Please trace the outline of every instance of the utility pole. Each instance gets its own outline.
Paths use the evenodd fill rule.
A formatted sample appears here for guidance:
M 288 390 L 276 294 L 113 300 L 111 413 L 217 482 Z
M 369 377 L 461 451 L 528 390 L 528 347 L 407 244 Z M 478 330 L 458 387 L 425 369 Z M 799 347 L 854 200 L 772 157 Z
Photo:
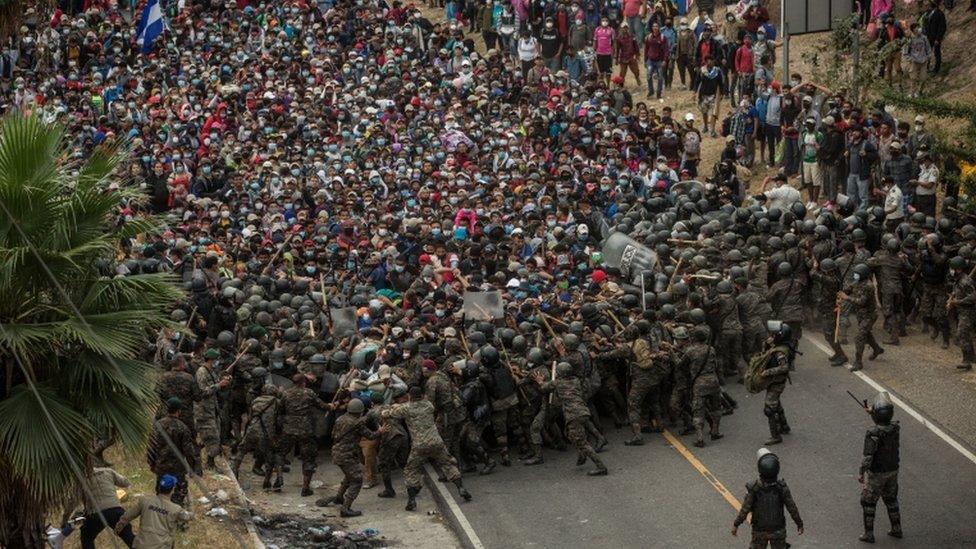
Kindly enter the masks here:
M 783 43 L 783 75 L 781 80 L 784 84 L 789 82 L 790 78 L 789 63 L 789 55 L 790 51 L 789 46 L 790 38 L 788 25 L 786 15 L 786 10 L 787 0 L 780 0 L 780 27 Z

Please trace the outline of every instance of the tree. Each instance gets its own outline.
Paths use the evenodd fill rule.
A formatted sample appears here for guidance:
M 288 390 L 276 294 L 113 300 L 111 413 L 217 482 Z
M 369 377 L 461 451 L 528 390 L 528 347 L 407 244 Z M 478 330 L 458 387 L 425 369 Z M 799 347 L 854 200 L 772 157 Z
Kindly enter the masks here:
M 83 475 L 91 469 L 94 435 L 111 429 L 126 448 L 142 448 L 151 428 L 156 399 L 154 366 L 139 359 L 153 333 L 169 323 L 165 312 L 183 293 L 168 275 L 104 276 L 120 242 L 160 228 L 161 219 L 145 218 L 123 221 L 119 214 L 122 202 L 140 200 L 138 192 L 109 184 L 128 152 L 123 144 L 109 142 L 98 147 L 86 161 L 69 155 L 62 126 L 47 126 L 38 118 L 13 114 L 0 119 L 0 360 L 3 368 L 0 386 L 0 547 L 42 547 L 42 527 L 69 495 L 84 489 Z

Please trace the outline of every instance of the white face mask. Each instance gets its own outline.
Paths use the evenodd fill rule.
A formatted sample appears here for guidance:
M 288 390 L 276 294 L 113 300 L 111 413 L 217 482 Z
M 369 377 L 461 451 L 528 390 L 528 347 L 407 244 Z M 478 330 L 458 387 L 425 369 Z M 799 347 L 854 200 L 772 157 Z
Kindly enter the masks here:
M 860 276 L 858 273 L 854 273 L 852 276 L 854 281 L 856 282 L 860 280 Z

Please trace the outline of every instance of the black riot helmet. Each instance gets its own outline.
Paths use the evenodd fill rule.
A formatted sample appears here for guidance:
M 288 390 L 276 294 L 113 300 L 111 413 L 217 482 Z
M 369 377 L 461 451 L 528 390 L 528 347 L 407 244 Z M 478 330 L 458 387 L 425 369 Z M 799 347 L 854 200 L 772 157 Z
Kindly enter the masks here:
M 777 269 L 777 276 L 780 278 L 785 278 L 791 276 L 792 272 L 792 266 L 789 262 L 783 261 L 778 264 Z
M 527 359 L 530 364 L 536 365 L 540 365 L 544 363 L 546 359 L 545 352 L 541 349 L 537 347 L 534 347 L 528 350 Z
M 854 266 L 853 269 L 854 274 L 858 275 L 859 279 L 863 281 L 869 279 L 871 272 L 870 268 L 867 264 L 861 263 Z
M 574 351 L 579 347 L 580 341 L 579 337 L 577 335 L 570 333 L 566 333 L 562 338 L 562 342 L 564 346 L 567 350 Z
M 773 337 L 775 343 L 780 344 L 789 343 L 792 338 L 792 328 L 785 322 L 777 320 L 769 320 L 767 323 L 767 330 Z
M 891 423 L 893 417 L 894 407 L 889 395 L 887 392 L 880 392 L 875 398 L 871 408 L 871 415 L 874 422 L 879 425 L 887 425 Z
M 481 364 L 487 367 L 492 367 L 499 363 L 499 354 L 496 348 L 490 345 L 488 345 L 481 347 L 480 354 Z
M 768 482 L 775 481 L 778 477 L 780 466 L 778 456 L 766 448 L 761 448 L 757 453 L 757 467 L 759 475 L 761 479 Z
M 961 256 L 958 255 L 953 257 L 949 261 L 949 267 L 957 271 L 965 269 L 966 265 L 965 259 Z

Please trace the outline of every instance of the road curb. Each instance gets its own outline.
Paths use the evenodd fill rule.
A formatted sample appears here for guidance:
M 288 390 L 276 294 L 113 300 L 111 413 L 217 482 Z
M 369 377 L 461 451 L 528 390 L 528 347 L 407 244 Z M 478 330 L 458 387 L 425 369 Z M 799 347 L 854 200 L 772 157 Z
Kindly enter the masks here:
M 444 484 L 437 480 L 437 476 L 432 470 L 430 464 L 424 464 L 424 471 L 425 482 L 442 515 L 447 519 L 448 523 L 464 549 L 485 549 L 485 547 L 456 503 Z
M 253 521 L 250 506 L 246 494 L 235 477 L 228 463 L 225 459 L 219 457 L 214 461 L 221 473 L 229 479 L 235 499 L 244 512 L 243 522 L 250 538 L 250 547 L 254 549 L 265 549 L 265 545 L 258 535 L 257 528 Z

